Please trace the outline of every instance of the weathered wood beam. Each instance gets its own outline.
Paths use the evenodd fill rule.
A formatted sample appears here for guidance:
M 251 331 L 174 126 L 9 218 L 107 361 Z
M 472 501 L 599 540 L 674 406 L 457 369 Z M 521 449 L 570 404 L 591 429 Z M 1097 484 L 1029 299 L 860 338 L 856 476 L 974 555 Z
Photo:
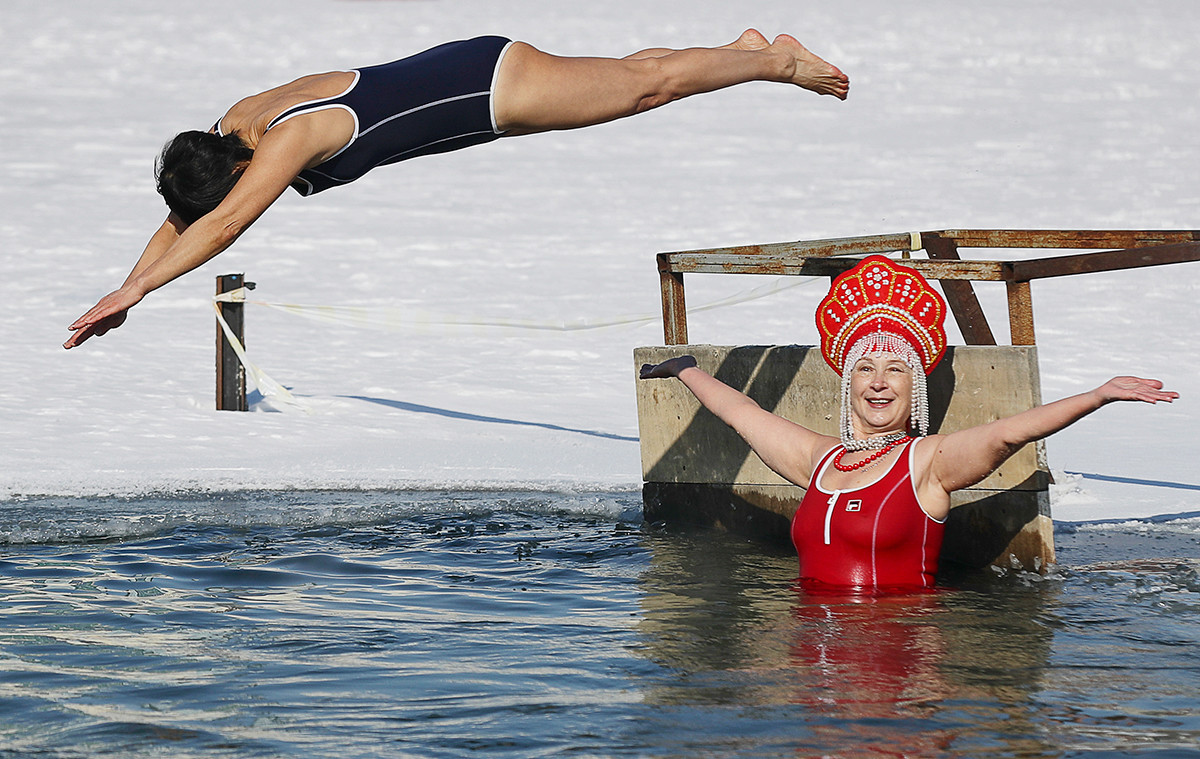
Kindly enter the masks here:
M 959 248 L 1043 248 L 1088 249 L 1132 248 L 1156 245 L 1200 241 L 1200 231 L 1189 230 L 1142 231 L 1120 230 L 944 230 L 939 232 L 925 233 L 953 240 Z
M 678 273 L 713 273 L 836 276 L 856 265 L 860 260 L 853 258 L 799 258 L 769 255 L 752 255 L 680 252 L 660 254 L 660 269 Z M 1004 263 L 995 261 L 944 261 L 920 259 L 906 259 L 901 264 L 921 272 L 926 278 L 945 280 L 1005 281 Z
M 1138 268 L 1187 262 L 1200 261 L 1200 242 L 1192 242 L 1109 251 L 1009 262 L 1006 266 L 1008 272 L 1006 279 L 1021 282 L 1035 279 Z
M 658 257 L 664 331 L 664 344 L 669 345 L 680 345 L 687 344 L 687 326 L 686 307 L 683 274 L 669 269 L 662 253 Z
M 945 280 L 940 283 L 947 302 L 966 343 L 972 345 L 997 345 L 996 341 L 970 281 L 954 280 Z M 922 235 L 922 245 L 932 259 L 961 261 L 956 244 L 951 240 L 930 235 Z

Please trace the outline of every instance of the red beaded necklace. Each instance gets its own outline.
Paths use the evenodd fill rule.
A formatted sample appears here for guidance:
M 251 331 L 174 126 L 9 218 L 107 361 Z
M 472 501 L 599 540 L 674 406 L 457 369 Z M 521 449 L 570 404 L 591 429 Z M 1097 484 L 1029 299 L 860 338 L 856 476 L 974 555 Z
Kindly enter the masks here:
M 890 442 L 882 448 L 876 451 L 867 457 L 856 463 L 847 465 L 841 463 L 843 457 L 849 452 L 844 447 L 836 456 L 833 462 L 834 467 L 839 471 L 844 472 L 850 472 L 861 468 L 877 460 L 886 455 L 908 437 L 901 437 Z

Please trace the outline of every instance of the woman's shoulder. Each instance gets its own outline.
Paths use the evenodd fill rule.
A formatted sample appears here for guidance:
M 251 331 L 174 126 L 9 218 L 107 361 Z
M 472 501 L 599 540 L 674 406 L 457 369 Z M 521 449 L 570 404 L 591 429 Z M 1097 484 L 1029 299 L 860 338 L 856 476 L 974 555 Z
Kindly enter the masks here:
M 916 438 L 911 445 L 914 475 L 927 472 L 933 460 L 946 438 L 944 434 L 934 434 Z
M 810 450 L 811 464 L 814 474 L 822 462 L 841 445 L 841 440 L 836 437 L 824 435 L 818 435 L 814 440 Z

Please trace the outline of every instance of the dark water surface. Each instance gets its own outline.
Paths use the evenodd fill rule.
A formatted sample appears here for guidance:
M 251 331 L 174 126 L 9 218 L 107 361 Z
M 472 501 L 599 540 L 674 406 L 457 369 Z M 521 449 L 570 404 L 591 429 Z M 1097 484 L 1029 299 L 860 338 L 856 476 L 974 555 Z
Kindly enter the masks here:
M 0 756 L 602 757 L 747 756 L 1200 756 L 1200 516 L 1111 524 L 1059 525 L 1059 566 L 1048 576 L 994 572 L 951 578 L 934 594 L 878 598 L 806 596 L 793 588 L 795 558 L 786 552 L 719 533 L 643 524 L 637 493 L 259 493 L 123 500 L 26 499 L 0 502 Z

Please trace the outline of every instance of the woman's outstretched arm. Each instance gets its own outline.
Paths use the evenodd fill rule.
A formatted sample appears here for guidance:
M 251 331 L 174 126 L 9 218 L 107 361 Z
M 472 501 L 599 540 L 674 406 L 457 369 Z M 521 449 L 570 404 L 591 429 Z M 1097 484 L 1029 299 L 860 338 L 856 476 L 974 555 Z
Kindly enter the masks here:
M 152 236 L 138 260 L 121 287 L 126 287 L 142 271 L 163 255 L 178 238 L 187 225 L 172 212 Z M 128 308 L 110 313 L 88 324 L 80 325 L 77 329 L 73 323 L 71 328 L 75 330 L 63 347 L 68 349 L 77 346 L 93 336 L 101 336 L 113 329 L 120 327 L 127 317 Z
M 173 214 L 156 233 L 122 286 L 105 297 L 67 328 L 75 333 L 64 343 L 64 348 L 71 348 L 123 324 L 127 310 L 140 302 L 145 295 L 207 262 L 226 249 L 284 192 L 295 178 L 312 160 L 313 150 L 308 148 L 314 138 L 307 134 L 303 120 L 293 120 L 274 129 L 260 141 L 253 158 L 234 187 L 216 209 L 187 226 Z
M 1124 376 L 1114 378 L 1094 390 L 1072 396 L 993 422 L 935 438 L 937 445 L 929 461 L 929 485 L 938 487 L 947 493 L 973 485 L 988 476 L 1024 445 L 1044 438 L 1063 429 L 1107 404 L 1118 401 L 1171 402 L 1179 397 L 1177 392 L 1163 390 L 1163 383 L 1159 380 Z
M 835 438 L 821 435 L 764 409 L 749 397 L 698 368 L 694 357 L 685 354 L 656 365 L 644 365 L 640 372 L 640 379 L 676 378 L 688 388 L 702 405 L 738 433 L 766 465 L 785 479 L 801 487 L 807 487 L 818 458 L 838 442 Z

